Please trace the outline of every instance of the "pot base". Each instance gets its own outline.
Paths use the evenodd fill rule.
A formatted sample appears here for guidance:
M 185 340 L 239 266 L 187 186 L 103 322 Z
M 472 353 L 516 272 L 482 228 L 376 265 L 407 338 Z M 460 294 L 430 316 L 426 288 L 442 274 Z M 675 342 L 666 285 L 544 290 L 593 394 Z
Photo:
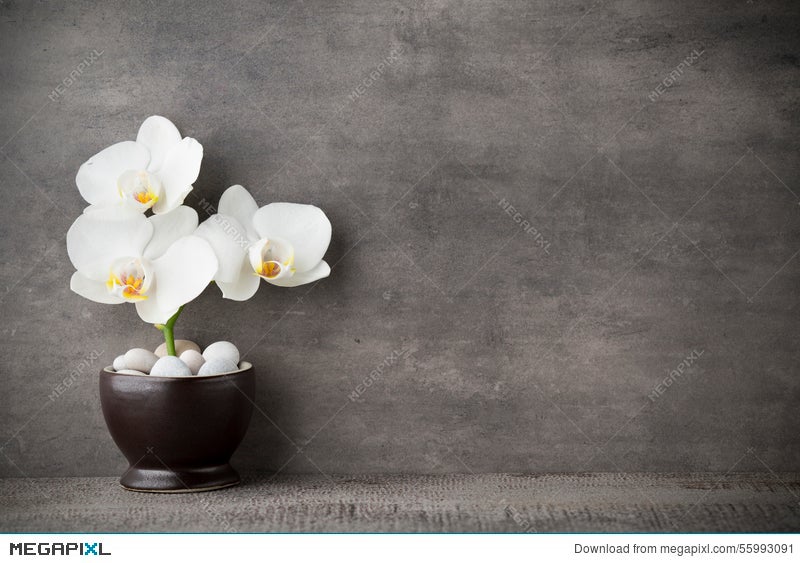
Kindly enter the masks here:
M 138 492 L 161 493 L 186 493 L 210 491 L 234 486 L 240 483 L 240 477 L 234 468 L 228 464 L 196 469 L 173 471 L 165 469 L 152 469 L 132 467 L 125 472 L 120 480 L 120 484 L 124 489 Z
M 239 371 L 219 375 L 178 377 L 121 374 L 106 368 L 100 372 L 99 388 L 103 414 L 112 438 L 128 461 L 129 467 L 119 481 L 126 490 L 145 492 L 176 493 L 202 492 L 233 486 L 240 482 L 239 474 L 229 465 L 231 457 L 246 433 L 254 404 L 255 386 L 254 368 L 247 362 L 242 362 Z

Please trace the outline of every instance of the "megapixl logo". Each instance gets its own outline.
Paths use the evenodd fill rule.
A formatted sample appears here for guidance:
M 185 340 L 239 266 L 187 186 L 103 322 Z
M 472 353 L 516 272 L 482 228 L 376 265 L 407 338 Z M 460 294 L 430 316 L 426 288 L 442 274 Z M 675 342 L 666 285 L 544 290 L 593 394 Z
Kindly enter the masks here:
M 10 543 L 10 555 L 36 556 L 51 555 L 66 555 L 103 556 L 112 555 L 104 550 L 102 542 L 82 542 L 80 543 Z

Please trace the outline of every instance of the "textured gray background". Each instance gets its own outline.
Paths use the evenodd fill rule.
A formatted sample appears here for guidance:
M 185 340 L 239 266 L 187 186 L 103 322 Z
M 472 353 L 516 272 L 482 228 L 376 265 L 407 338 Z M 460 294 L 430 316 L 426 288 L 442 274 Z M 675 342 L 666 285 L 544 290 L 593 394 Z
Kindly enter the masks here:
M 203 494 L 181 495 L 134 495 L 115 485 L 117 477 L 0 479 L 0 528 L 5 532 L 224 532 L 526 532 L 798 532 L 800 521 L 797 499 L 800 486 L 797 473 L 734 473 L 725 475 L 714 473 L 652 474 L 618 473 L 510 475 L 496 474 L 462 475 L 350 475 L 330 481 L 320 474 L 261 476 L 245 475 L 242 486 Z
M 96 371 L 130 346 L 159 344 L 159 332 L 140 322 L 132 306 L 107 307 L 71 294 L 64 233 L 84 205 L 73 182 L 77 168 L 88 157 L 113 142 L 132 138 L 145 116 L 162 113 L 204 144 L 206 154 L 191 206 L 237 182 L 249 187 L 261 204 L 279 200 L 315 203 L 327 212 L 334 226 L 330 279 L 291 291 L 266 286 L 249 303 L 224 302 L 212 287 L 183 315 L 177 332 L 205 344 L 224 337 L 237 343 L 259 370 L 258 406 L 248 435 L 235 460 L 247 471 L 318 472 L 745 471 L 800 469 L 800 385 L 797 378 L 800 223 L 799 5 L 793 2 L 501 1 L 377 2 L 4 2 L 0 2 L 0 128 L 1 242 L 0 476 L 114 475 L 126 467 L 104 428 L 96 391 Z M 347 395 L 394 351 L 405 354 L 353 403 Z M 654 102 L 647 95 L 694 50 L 703 53 Z M 692 353 L 701 355 L 656 401 L 647 396 Z M 527 233 L 497 204 L 505 197 L 543 236 Z M 57 96 L 48 96 L 94 50 L 103 53 Z M 55 398 L 53 389 L 75 372 L 75 384 Z M 375 80 L 368 77 L 393 52 Z M 366 79 L 363 96 L 349 96 Z

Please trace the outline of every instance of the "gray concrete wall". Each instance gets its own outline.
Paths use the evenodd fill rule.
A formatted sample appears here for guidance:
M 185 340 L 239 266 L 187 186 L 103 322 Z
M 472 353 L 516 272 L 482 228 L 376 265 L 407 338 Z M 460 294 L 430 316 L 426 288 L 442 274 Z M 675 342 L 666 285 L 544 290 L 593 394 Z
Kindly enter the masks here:
M 794 2 L 693 2 L 621 1 L 511 2 L 459 1 L 417 2 L 27 2 L 6 0 L 0 4 L 0 140 L 1 232 L 0 476 L 98 475 L 119 473 L 125 466 L 104 428 L 96 390 L 98 369 L 130 346 L 157 346 L 160 334 L 139 320 L 133 308 L 96 305 L 70 293 L 64 233 L 84 205 L 73 182 L 77 168 L 87 157 L 113 142 L 132 138 L 146 116 L 161 113 L 204 144 L 206 157 L 190 206 L 240 182 L 263 203 L 282 200 L 314 203 L 326 210 L 334 226 L 329 280 L 289 291 L 266 286 L 249 303 L 224 302 L 212 287 L 186 309 L 177 333 L 205 344 L 222 338 L 236 342 L 259 370 L 258 410 L 236 460 L 242 470 L 298 472 L 683 471 L 797 470 L 800 465 L 798 316 L 800 263 L 800 105 L 800 7 Z M 350 394 L 367 378 L 373 382 L 353 401 Z

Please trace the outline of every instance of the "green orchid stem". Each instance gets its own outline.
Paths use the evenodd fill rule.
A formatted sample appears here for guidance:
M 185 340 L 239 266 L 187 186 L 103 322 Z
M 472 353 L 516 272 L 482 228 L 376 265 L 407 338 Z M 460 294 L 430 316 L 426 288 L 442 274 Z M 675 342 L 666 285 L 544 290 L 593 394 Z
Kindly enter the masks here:
M 173 330 L 174 326 L 184 307 L 182 305 L 171 318 L 164 324 L 156 324 L 155 327 L 159 329 L 163 333 L 167 351 L 167 355 L 176 356 Z

